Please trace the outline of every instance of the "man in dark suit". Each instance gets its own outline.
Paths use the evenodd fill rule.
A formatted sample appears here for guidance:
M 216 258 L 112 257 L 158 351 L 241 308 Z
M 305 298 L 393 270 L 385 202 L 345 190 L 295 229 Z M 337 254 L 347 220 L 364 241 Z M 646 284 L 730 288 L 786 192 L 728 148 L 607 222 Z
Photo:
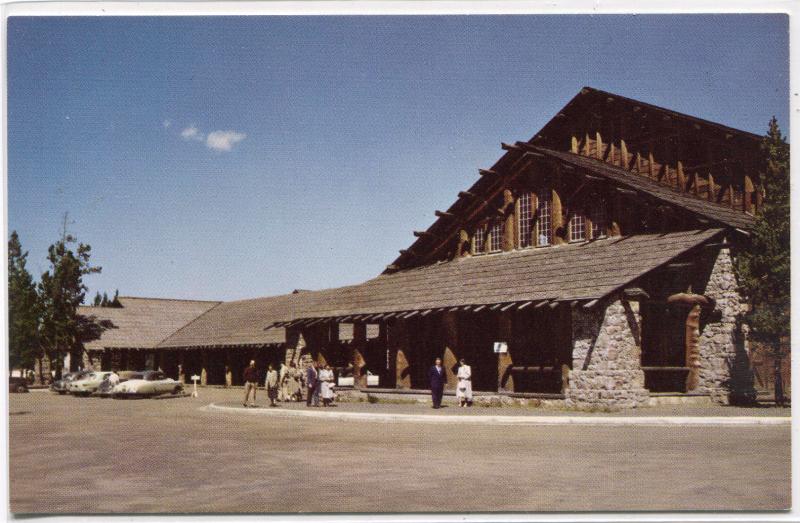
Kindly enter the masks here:
M 447 376 L 446 371 L 442 365 L 442 361 L 441 358 L 436 358 L 434 366 L 431 367 L 429 374 L 433 406 L 434 410 L 440 408 L 444 389 L 447 382 Z
M 319 406 L 319 392 L 320 384 L 318 380 L 318 372 L 316 366 L 316 362 L 312 360 L 306 371 L 307 398 L 306 402 L 309 407 L 313 404 L 314 408 Z

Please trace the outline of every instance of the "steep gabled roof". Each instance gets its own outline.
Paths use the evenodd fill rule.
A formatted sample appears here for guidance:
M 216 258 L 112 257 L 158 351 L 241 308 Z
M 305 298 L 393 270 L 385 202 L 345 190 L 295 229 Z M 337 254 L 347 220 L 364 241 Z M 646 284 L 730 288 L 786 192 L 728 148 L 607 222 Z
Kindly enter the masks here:
M 530 150 L 540 153 L 573 166 L 579 167 L 604 178 L 613 184 L 625 188 L 631 189 L 648 195 L 662 202 L 684 209 L 713 222 L 717 225 L 722 225 L 736 228 L 749 229 L 754 224 L 754 217 L 743 212 L 731 208 L 723 204 L 702 199 L 685 192 L 680 191 L 640 175 L 634 174 L 622 168 L 588 157 L 568 152 L 556 151 L 542 147 L 529 146 Z
M 101 350 L 105 348 L 154 348 L 163 340 L 190 321 L 218 305 L 219 301 L 205 301 L 128 297 L 120 297 L 121 308 L 81 306 L 77 312 L 81 315 L 111 322 L 113 327 L 103 332 L 100 339 L 84 344 L 87 350 Z

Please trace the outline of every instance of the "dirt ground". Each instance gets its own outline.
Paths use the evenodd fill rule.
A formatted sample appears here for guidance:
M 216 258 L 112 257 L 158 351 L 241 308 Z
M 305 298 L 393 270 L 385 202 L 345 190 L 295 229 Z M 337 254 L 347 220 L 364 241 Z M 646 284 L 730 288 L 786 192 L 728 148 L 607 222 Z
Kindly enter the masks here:
M 43 391 L 9 396 L 10 500 L 13 513 L 262 512 L 429 512 L 641 510 L 778 510 L 790 507 L 790 426 L 653 427 L 649 426 L 506 426 L 355 422 L 258 416 L 199 410 L 210 402 L 238 402 L 241 390 L 204 389 L 200 397 L 159 400 L 117 400 L 58 396 Z M 355 409 L 421 409 L 425 406 L 362 404 Z

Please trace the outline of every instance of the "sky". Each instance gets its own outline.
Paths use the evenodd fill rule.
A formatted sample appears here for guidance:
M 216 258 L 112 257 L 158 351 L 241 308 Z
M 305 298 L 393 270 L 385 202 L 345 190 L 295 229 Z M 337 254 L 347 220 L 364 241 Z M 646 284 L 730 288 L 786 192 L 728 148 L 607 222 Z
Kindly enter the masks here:
M 28 18 L 8 18 L 8 231 L 18 231 L 34 277 L 47 270 L 46 248 L 60 237 L 64 213 L 68 213 L 68 231 L 92 247 L 92 259 L 103 271 L 86 279 L 90 292 L 119 290 L 125 296 L 232 300 L 354 284 L 375 276 L 414 240 L 412 230 L 425 230 L 434 220 L 434 209 L 444 209 L 503 154 L 499 143 L 529 139 L 586 85 L 763 135 L 773 114 L 789 134 L 788 18 L 782 15 L 472 16 Z

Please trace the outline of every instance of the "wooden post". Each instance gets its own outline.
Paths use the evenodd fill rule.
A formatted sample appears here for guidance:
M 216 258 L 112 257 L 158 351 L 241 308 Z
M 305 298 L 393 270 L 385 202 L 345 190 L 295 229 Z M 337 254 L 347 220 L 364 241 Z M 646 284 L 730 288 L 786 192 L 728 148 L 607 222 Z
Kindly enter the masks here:
M 596 133 L 596 148 L 595 146 L 596 154 L 596 158 L 600 160 L 603 160 L 603 144 L 601 135 L 599 131 L 597 132 Z
M 353 323 L 353 339 L 351 343 L 351 361 L 353 368 L 354 387 L 359 389 L 366 388 L 367 384 L 366 375 L 362 370 L 365 365 L 365 360 L 363 354 L 366 347 L 366 323 Z
M 458 342 L 458 318 L 456 312 L 447 312 L 442 315 L 441 320 L 443 323 L 444 347 L 443 362 L 442 364 L 445 370 L 447 378 L 446 390 L 454 390 L 457 384 L 456 369 L 458 362 L 459 353 Z
M 620 140 L 620 153 L 621 157 L 620 166 L 628 170 L 629 166 L 628 152 L 626 144 L 624 140 Z
M 510 189 L 503 190 L 504 208 L 507 211 L 506 214 L 504 226 L 504 235 L 502 243 L 502 251 L 510 251 L 514 249 L 515 245 L 515 220 L 514 195 Z
M 755 189 L 751 178 L 747 175 L 744 176 L 743 199 L 743 210 L 748 213 L 753 213 L 753 194 Z
M 707 178 L 708 182 L 707 189 L 707 199 L 710 201 L 716 201 L 716 189 L 713 175 L 709 171 Z
M 181 383 L 186 383 L 185 368 L 185 364 L 184 351 L 179 349 L 178 356 L 178 381 Z
M 514 380 L 510 370 L 513 364 L 513 360 L 511 348 L 512 320 L 511 314 L 507 313 L 500 313 L 498 320 L 498 341 L 505 341 L 509 347 L 507 353 L 498 353 L 498 392 L 514 392 Z
M 577 137 L 573 135 L 571 138 L 571 149 L 570 149 L 572 153 L 577 154 L 579 153 L 579 146 Z
M 561 200 L 557 190 L 556 190 L 555 186 L 552 190 L 552 201 L 551 224 L 553 245 L 557 245 L 566 243 L 566 240 L 558 232 L 564 225 L 563 212 Z
M 411 389 L 410 362 L 408 332 L 408 321 L 399 319 L 389 328 L 387 344 L 393 356 L 396 376 L 395 386 L 399 389 Z
M 201 362 L 200 385 L 205 387 L 207 384 L 207 376 L 208 358 L 207 349 L 201 349 Z
M 233 379 L 232 373 L 230 357 L 230 350 L 223 349 L 224 351 L 224 359 L 225 381 L 225 387 L 232 387 L 232 377 Z

